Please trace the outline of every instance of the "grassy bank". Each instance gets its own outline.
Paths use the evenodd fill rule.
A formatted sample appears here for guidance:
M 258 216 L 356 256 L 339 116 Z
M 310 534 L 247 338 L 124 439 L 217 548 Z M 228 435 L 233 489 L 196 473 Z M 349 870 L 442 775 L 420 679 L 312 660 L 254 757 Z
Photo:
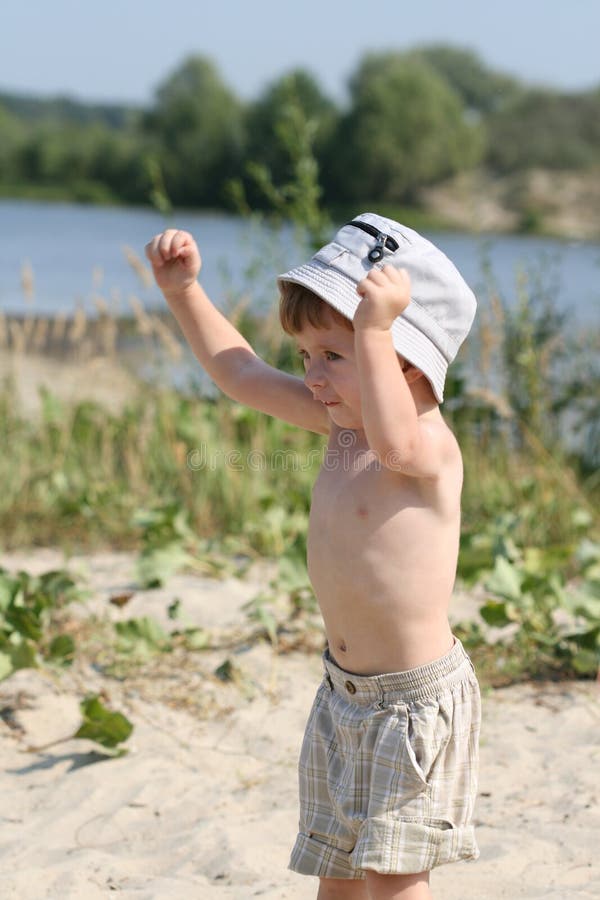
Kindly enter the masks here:
M 0 542 L 5 551 L 38 544 L 64 547 L 68 552 L 113 547 L 137 550 L 141 584 L 160 584 L 183 566 L 214 575 L 243 568 L 244 561 L 263 555 L 278 561 L 279 573 L 247 611 L 275 646 L 297 618 L 314 608 L 304 564 L 310 493 L 323 451 L 323 439 L 232 404 L 224 398 L 210 400 L 146 386 L 119 410 L 111 412 L 93 399 L 68 406 L 45 390 L 38 416 L 31 418 L 20 413 L 13 386 L 6 384 L 0 403 L 0 440 L 5 451 L 0 459 Z M 469 427 L 454 413 L 462 433 L 466 471 L 459 576 L 463 586 L 476 585 L 481 599 L 480 620 L 456 628 L 489 684 L 503 684 L 526 676 L 593 675 L 597 671 L 600 645 L 600 555 L 597 484 L 581 476 L 565 461 L 553 460 L 536 444 L 516 447 L 507 434 L 497 434 L 492 444 L 479 419 Z M 490 628 L 502 636 L 490 641 Z
M 7 382 L 0 396 L 0 439 L 5 449 L 0 460 L 0 477 L 4 487 L 0 503 L 0 538 L 5 548 L 56 543 L 81 550 L 103 546 L 132 547 L 140 536 L 132 523 L 135 510 L 173 504 L 186 511 L 191 526 L 200 536 L 223 538 L 234 535 L 256 551 L 277 554 L 281 546 L 269 535 L 269 522 L 280 516 L 282 529 L 286 520 L 307 513 L 310 491 L 323 451 L 323 439 L 230 403 L 226 398 L 209 399 L 145 385 L 120 411 L 110 411 L 93 399 L 70 405 L 43 389 L 39 416 L 33 418 L 19 409 L 15 385 Z M 517 541 L 543 547 L 573 542 L 583 530 L 597 532 L 600 494 L 597 476 L 578 473 L 566 453 L 563 458 L 550 453 L 532 432 L 527 435 L 529 442 L 518 447 L 506 427 L 491 435 L 494 424 L 484 422 L 481 407 L 451 413 L 462 444 L 465 463 L 463 514 L 465 535 L 482 535 L 501 516 L 514 513 L 514 536 Z

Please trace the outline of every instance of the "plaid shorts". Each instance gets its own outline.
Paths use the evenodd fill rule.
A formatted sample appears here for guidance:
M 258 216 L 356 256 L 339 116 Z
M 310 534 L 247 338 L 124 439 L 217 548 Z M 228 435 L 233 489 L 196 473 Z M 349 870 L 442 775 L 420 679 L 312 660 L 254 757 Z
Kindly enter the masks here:
M 355 879 L 365 878 L 365 869 L 385 873 L 419 873 L 451 861 L 476 858 L 479 854 L 471 821 L 477 788 L 478 748 L 481 711 L 479 689 L 473 666 L 459 640 L 447 655 L 431 663 L 404 672 L 374 676 L 359 676 L 343 671 L 325 654 L 325 673 L 308 720 L 299 763 L 300 797 L 300 830 L 290 860 L 290 869 L 303 874 L 324 877 Z

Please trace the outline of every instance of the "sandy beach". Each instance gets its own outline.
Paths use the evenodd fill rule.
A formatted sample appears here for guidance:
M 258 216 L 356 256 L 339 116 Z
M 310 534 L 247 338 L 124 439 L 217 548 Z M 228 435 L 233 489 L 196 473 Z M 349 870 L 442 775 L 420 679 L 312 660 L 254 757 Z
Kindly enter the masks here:
M 212 649 L 186 655 L 186 659 L 161 658 L 122 679 L 108 678 L 99 667 L 80 660 L 69 670 L 21 670 L 0 684 L 0 867 L 2 900 L 89 900 L 116 895 L 137 900 L 200 898 L 204 900 L 306 900 L 316 897 L 317 881 L 290 873 L 286 867 L 297 824 L 296 762 L 306 716 L 322 671 L 317 649 L 276 654 L 268 643 L 239 639 L 249 622 L 242 607 L 264 583 L 267 574 L 257 566 L 245 579 L 219 581 L 186 574 L 173 577 L 166 587 L 151 591 L 135 590 L 133 555 L 107 554 L 69 559 L 68 567 L 86 577 L 92 594 L 84 606 L 72 609 L 82 622 L 149 615 L 170 626 L 166 608 L 177 597 L 189 621 L 210 631 Z M 440 868 L 432 874 L 433 894 L 439 900 L 538 898 L 572 899 L 600 897 L 598 846 L 600 834 L 600 713 L 598 685 L 586 681 L 552 684 L 527 684 L 485 692 L 480 788 L 476 817 L 481 859 Z M 106 759 L 89 741 L 71 740 L 44 747 L 73 733 L 80 723 L 79 702 L 87 692 L 99 692 L 107 705 L 125 712 L 134 725 L 127 756 Z M 38 572 L 66 564 L 61 552 L 41 549 L 29 554 L 0 556 L 2 567 Z M 213 673 L 227 658 L 236 676 L 224 684 Z M 131 601 L 122 609 L 109 602 L 111 595 L 134 589 Z M 456 619 L 469 610 L 469 598 L 458 598 Z

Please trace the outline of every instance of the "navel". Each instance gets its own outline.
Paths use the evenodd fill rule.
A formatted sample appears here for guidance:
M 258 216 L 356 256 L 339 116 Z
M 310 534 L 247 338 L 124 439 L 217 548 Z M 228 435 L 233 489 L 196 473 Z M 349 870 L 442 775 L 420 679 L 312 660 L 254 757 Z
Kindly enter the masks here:
M 347 650 L 347 646 L 344 641 L 341 641 L 338 646 L 338 650 L 341 652 L 346 652 Z

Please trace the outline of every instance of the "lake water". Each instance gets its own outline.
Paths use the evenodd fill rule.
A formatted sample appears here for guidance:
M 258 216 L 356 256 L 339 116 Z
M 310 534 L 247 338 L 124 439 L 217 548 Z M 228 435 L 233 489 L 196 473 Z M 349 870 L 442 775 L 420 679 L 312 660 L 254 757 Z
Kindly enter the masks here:
M 73 312 L 78 303 L 93 311 L 93 297 L 98 294 L 109 301 L 115 312 L 130 313 L 129 296 L 136 295 L 150 308 L 164 305 L 157 287 L 145 285 L 126 258 L 123 248 L 128 246 L 142 259 L 145 242 L 164 227 L 164 219 L 154 210 L 132 208 L 105 208 L 68 204 L 49 204 L 25 201 L 0 201 L 0 310 L 9 313 L 31 312 L 44 315 Z M 443 232 L 427 234 L 455 263 L 483 303 L 489 294 L 490 274 L 501 296 L 509 305 L 515 301 L 520 273 L 527 273 L 528 282 L 550 292 L 559 308 L 568 309 L 581 326 L 596 325 L 600 322 L 600 244 L 523 236 L 486 236 Z M 248 291 L 256 308 L 259 296 L 264 304 L 275 302 L 274 275 L 301 261 L 307 252 L 297 247 L 289 230 L 277 239 L 237 217 L 220 214 L 183 212 L 176 214 L 176 226 L 194 232 L 203 254 L 203 284 L 217 305 L 223 307 Z M 23 265 L 32 267 L 34 292 L 32 299 L 25 300 L 21 282 Z

